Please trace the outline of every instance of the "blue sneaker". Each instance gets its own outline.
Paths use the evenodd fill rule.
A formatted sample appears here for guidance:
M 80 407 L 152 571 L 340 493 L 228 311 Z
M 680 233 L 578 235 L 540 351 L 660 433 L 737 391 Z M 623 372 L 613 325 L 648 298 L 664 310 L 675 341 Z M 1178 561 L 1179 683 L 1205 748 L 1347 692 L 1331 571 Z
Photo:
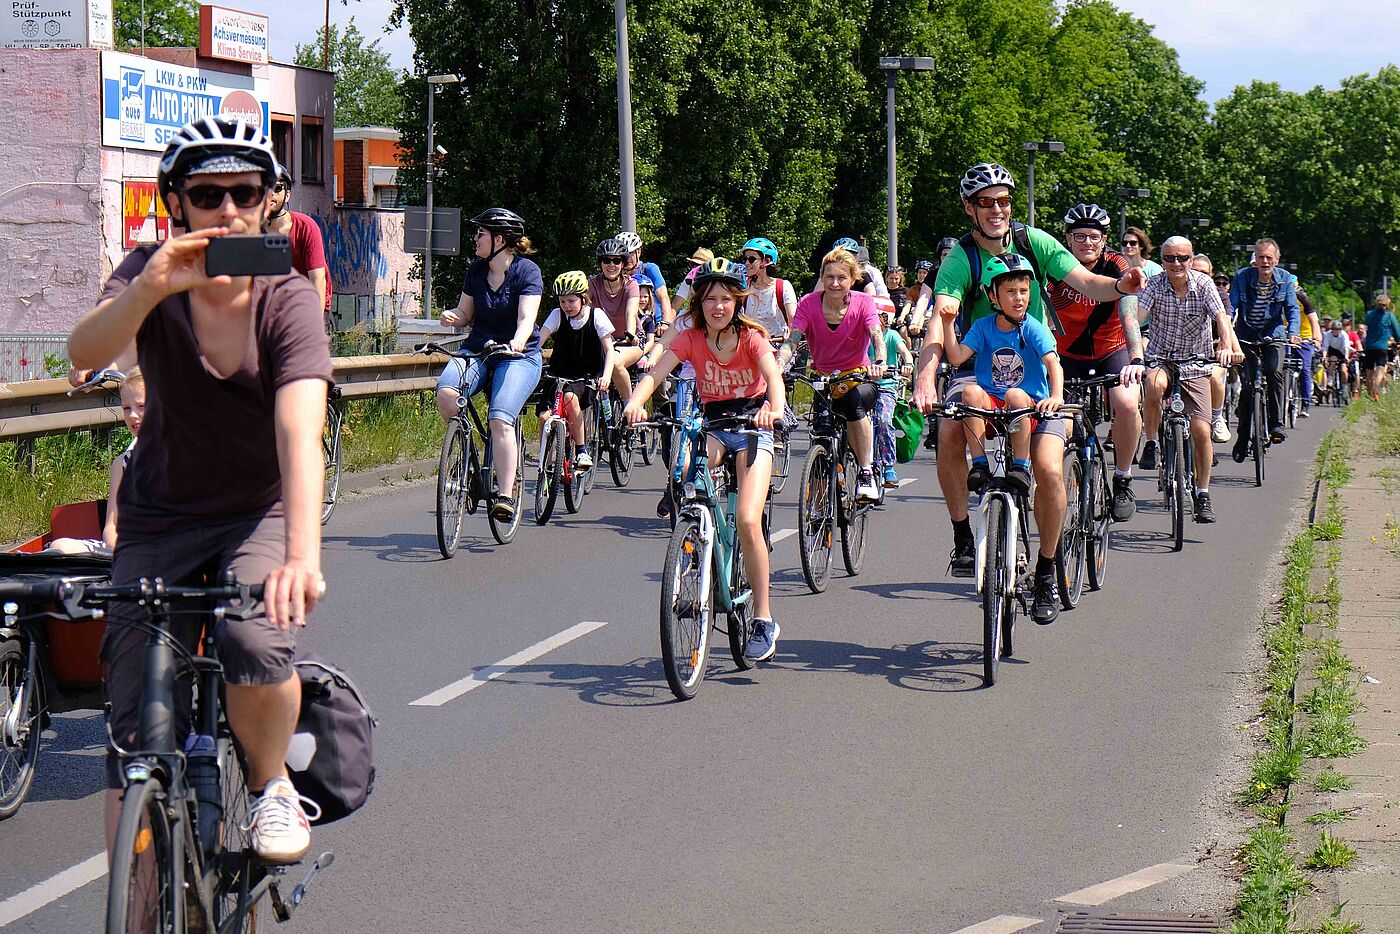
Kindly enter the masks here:
M 899 484 L 899 479 L 895 470 L 893 467 L 886 467 L 883 474 L 883 486 L 886 488 L 897 488 Z
M 780 631 L 779 627 L 773 620 L 755 619 L 750 637 L 744 648 L 744 660 L 755 663 L 769 660 L 776 652 L 776 641 Z

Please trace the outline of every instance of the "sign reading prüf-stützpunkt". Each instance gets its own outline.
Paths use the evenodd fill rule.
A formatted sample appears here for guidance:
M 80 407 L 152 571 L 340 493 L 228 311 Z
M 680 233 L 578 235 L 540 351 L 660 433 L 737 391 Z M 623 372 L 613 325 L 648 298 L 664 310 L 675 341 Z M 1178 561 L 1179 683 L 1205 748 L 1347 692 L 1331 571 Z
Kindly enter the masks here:
M 0 48 L 68 49 L 73 48 L 111 48 L 113 44 L 112 0 L 5 0 L 0 7 Z

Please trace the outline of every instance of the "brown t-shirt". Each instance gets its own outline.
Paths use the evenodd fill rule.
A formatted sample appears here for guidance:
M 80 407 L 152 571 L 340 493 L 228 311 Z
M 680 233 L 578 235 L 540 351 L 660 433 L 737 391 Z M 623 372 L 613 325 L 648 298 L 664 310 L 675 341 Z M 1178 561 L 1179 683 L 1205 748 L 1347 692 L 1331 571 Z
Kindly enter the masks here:
M 187 517 L 230 517 L 262 512 L 282 497 L 273 408 L 278 387 L 305 378 L 333 379 L 321 297 L 301 275 L 254 277 L 252 300 L 253 314 L 245 360 L 229 378 L 218 377 L 201 356 L 193 327 L 187 292 L 167 297 L 146 317 L 137 334 L 138 359 L 147 384 L 147 401 L 140 438 L 119 490 L 119 536 L 157 534 L 186 524 Z M 157 246 L 137 247 L 114 272 L 102 290 L 101 301 L 119 295 L 140 272 Z

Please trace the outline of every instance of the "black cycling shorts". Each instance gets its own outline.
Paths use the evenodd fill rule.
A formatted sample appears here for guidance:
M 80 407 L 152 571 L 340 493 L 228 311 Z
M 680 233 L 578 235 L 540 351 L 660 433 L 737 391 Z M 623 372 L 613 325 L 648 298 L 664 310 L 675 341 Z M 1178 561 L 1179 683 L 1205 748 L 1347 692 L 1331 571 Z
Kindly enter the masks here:
M 838 399 L 833 399 L 832 406 L 833 410 L 841 415 L 848 421 L 856 421 L 874 412 L 878 401 L 878 388 L 874 383 L 862 382 L 852 387 Z
M 1060 359 L 1065 379 L 1088 379 L 1093 377 L 1119 373 L 1122 369 L 1130 364 L 1131 360 L 1128 350 L 1125 346 L 1097 360 L 1086 360 L 1066 357 L 1062 355 Z

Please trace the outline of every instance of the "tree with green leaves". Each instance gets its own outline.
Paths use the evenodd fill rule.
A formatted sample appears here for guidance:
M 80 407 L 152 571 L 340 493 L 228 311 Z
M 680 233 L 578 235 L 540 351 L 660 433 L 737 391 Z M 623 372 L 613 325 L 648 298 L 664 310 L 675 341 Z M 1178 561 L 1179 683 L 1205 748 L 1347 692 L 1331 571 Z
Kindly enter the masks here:
M 399 87 L 399 78 L 390 64 L 390 56 L 379 47 L 379 38 L 368 42 L 351 17 L 344 29 L 332 23 L 329 34 L 330 70 L 335 73 L 335 121 L 338 126 L 395 126 L 400 120 L 402 109 Z M 295 64 L 318 69 L 323 66 L 326 30 L 318 30 L 315 44 L 297 44 L 294 57 Z
M 145 17 L 144 44 L 149 47 L 193 47 L 199 44 L 199 25 L 198 0 L 144 0 Z M 117 48 L 140 48 L 142 44 L 142 0 L 113 0 L 113 11 L 115 30 L 115 44 Z

